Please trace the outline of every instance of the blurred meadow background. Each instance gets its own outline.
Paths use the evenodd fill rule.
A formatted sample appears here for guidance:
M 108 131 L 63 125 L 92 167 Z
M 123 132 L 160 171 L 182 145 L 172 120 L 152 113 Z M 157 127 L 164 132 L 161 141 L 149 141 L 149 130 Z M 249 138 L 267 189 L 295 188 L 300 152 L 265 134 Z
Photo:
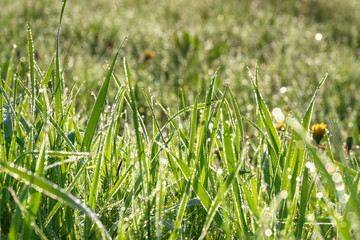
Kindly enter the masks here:
M 94 238 L 100 234 L 104 237 L 195 239 L 199 237 L 213 239 L 260 238 L 265 235 L 270 238 L 330 238 L 359 237 L 358 218 L 350 225 L 351 211 L 359 218 L 360 213 L 355 210 L 358 205 L 360 106 L 360 0 L 245 1 L 129 0 L 68 0 L 62 19 L 58 53 L 56 44 L 62 1 L 44 0 L 1 0 L 0 21 L 0 76 L 2 81 L 4 134 L 1 177 L 2 182 L 1 217 L 1 237 L 48 238 Z M 310 126 L 315 123 L 326 123 L 326 138 L 308 144 L 305 152 L 303 145 L 306 139 L 295 123 L 285 122 L 288 115 L 300 122 L 309 135 L 317 133 Z M 35 201 L 34 193 L 23 183 L 33 174 L 50 181 L 49 186 L 37 185 L 36 190 L 43 194 L 38 200 L 44 207 L 36 209 L 34 218 L 26 213 Z M 312 168 L 323 170 L 316 159 L 331 160 L 343 174 L 342 179 L 353 178 L 356 183 L 344 180 L 346 187 L 338 189 L 338 174 L 323 175 Z M 127 40 L 119 53 L 118 62 L 110 73 L 108 90 L 101 96 L 102 86 L 117 49 L 127 35 Z M 307 213 L 324 226 L 309 225 L 301 231 Z M 307 183 L 314 192 L 303 197 L 297 190 Z M 334 184 L 334 191 L 321 189 L 317 173 L 327 184 Z M 314 109 L 311 100 L 325 74 L 328 78 L 317 94 Z M 61 80 L 61 98 L 56 96 L 54 87 L 58 75 Z M 73 209 L 59 208 L 52 199 L 54 195 Z M 45 107 L 63 106 L 61 118 Z M 48 187 L 54 183 L 67 190 L 65 196 Z M 90 207 L 85 210 L 71 200 L 72 194 Z M 27 23 L 31 26 L 34 52 L 29 54 L 30 44 Z M 270 207 L 274 218 L 258 217 Z M 336 214 L 327 214 L 327 203 L 333 203 Z M 316 190 L 329 198 L 320 204 Z M 42 164 L 49 165 L 66 161 L 48 169 L 38 170 Z M 210 205 L 209 199 L 217 199 L 222 207 Z M 47 83 L 46 97 L 39 83 Z M 286 180 L 288 168 L 295 182 Z M 127 59 L 128 71 L 124 73 L 123 58 Z M 246 198 L 237 198 L 236 186 Z M 20 174 L 10 163 L 25 169 Z M 25 228 L 18 224 L 13 219 L 23 219 Z M 259 99 L 258 90 L 267 106 L 266 110 Z M 247 174 L 246 178 L 236 172 L 239 168 Z M 206 196 L 194 185 L 201 184 Z M 229 131 L 231 138 L 227 141 L 224 132 Z M 103 113 L 96 118 L 93 109 Z M 217 76 L 212 87 L 212 79 L 218 68 Z M 226 149 L 225 144 L 230 142 L 233 149 Z M 218 192 L 225 193 L 223 198 L 216 197 Z M 220 225 L 222 217 L 229 223 Z M 339 191 L 347 196 L 344 202 Z M 272 207 L 277 202 L 283 207 Z M 300 163 L 291 165 L 291 159 Z M 250 187 L 244 183 L 253 180 Z M 345 205 L 353 195 L 351 204 Z M 205 129 L 200 119 L 207 123 Z M 218 124 L 219 130 L 211 129 Z M 21 210 L 19 202 L 26 208 Z
M 282 109 L 299 110 L 294 112 L 303 113 L 317 84 L 327 71 L 329 75 L 329 83 L 320 94 L 316 113 L 317 121 L 325 121 L 325 116 L 341 120 L 345 129 L 350 132 L 354 125 L 360 122 L 359 95 L 355 93 L 360 81 L 359 55 L 360 35 L 360 3 L 355 0 L 339 1 L 308 0 L 300 1 L 180 1 L 127 1 L 97 0 L 95 1 L 69 1 L 62 27 L 60 45 L 63 60 L 69 55 L 66 65 L 65 81 L 68 88 L 75 83 L 82 93 L 77 100 L 77 104 L 84 107 L 83 111 L 89 111 L 94 100 L 88 93 L 92 92 L 96 93 L 101 84 L 108 65 L 115 51 L 125 36 L 130 36 L 121 54 L 128 58 L 133 77 L 138 87 L 148 89 L 164 106 L 174 106 L 177 101 L 178 91 L 182 89 L 188 102 L 192 103 L 196 92 L 204 93 L 216 69 L 220 66 L 219 79 L 215 85 L 221 88 L 228 83 L 236 95 L 241 113 L 252 113 L 255 108 L 253 101 L 248 97 L 252 90 L 247 68 L 254 69 L 255 63 L 259 64 L 260 87 L 265 98 L 269 100 L 270 108 L 278 107 Z M 45 68 L 53 55 L 59 15 L 61 4 L 43 0 L 35 1 L 3 0 L 0 23 L 1 29 L 1 67 L 6 70 L 11 54 L 13 43 L 17 45 L 14 60 L 22 59 L 25 65 L 28 56 L 26 47 L 27 39 L 25 30 L 27 21 L 31 24 L 34 36 L 35 56 L 39 65 Z M 1 71 L 4 78 L 6 71 Z

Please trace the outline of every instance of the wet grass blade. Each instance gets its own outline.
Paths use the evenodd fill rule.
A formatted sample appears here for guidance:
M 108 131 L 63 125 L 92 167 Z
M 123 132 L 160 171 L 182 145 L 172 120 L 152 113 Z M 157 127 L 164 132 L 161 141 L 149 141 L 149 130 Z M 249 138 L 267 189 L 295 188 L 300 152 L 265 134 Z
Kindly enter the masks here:
M 258 88 L 257 82 L 258 77 L 258 73 L 257 72 L 258 68 L 256 67 L 255 79 L 251 79 L 251 81 L 256 98 L 258 107 L 260 112 L 261 120 L 266 129 L 267 132 L 273 149 L 274 149 L 275 154 L 277 155 L 279 154 L 280 146 L 280 140 L 273 123 L 271 117 L 269 110 L 262 97 Z
M 327 72 L 320 82 L 317 87 L 313 95 L 312 99 L 310 103 L 302 120 L 302 126 L 307 130 L 308 130 L 310 125 L 311 119 L 312 114 L 314 106 L 316 96 L 318 91 L 322 86 L 327 78 L 328 75 Z
M 0 155 L 1 159 L 5 160 L 6 158 L 5 142 L 4 127 L 4 121 L 3 117 L 2 117 L 4 113 L 3 102 L 3 92 L 4 90 L 2 81 L 1 76 L 1 69 L 0 72 Z M 0 174 L 0 180 L 2 180 L 2 174 Z M 0 206 L 0 210 L 1 208 L 3 206 Z
M 34 54 L 34 50 L 32 32 L 29 24 L 27 25 L 28 41 L 28 45 L 29 65 L 30 76 L 31 88 L 31 96 L 30 94 L 31 100 L 31 110 L 33 121 L 35 121 L 35 101 L 36 95 L 35 90 L 36 86 L 35 77 L 35 71 Z
M 17 179 L 19 179 L 29 184 L 38 191 L 50 197 L 63 202 L 73 208 L 81 211 L 87 215 L 98 227 L 104 239 L 111 239 L 108 233 L 103 225 L 96 215 L 92 210 L 71 194 L 60 188 L 56 185 L 50 182 L 44 178 L 36 175 L 32 173 L 29 173 L 25 170 L 17 166 L 15 166 L 6 162 L 0 161 L 0 164 L 5 171 L 10 175 Z
M 68 0 L 63 0 L 62 5 L 59 22 L 56 40 L 55 64 L 55 84 L 54 88 L 55 96 L 55 118 L 57 122 L 62 114 L 62 88 L 61 81 L 60 60 L 60 51 L 59 44 L 60 32 L 63 16 L 65 9 L 67 1 Z
M 227 177 L 225 182 L 221 184 L 221 185 L 217 193 L 217 195 L 214 199 L 210 208 L 207 215 L 201 235 L 199 239 L 204 239 L 206 236 L 207 232 L 210 227 L 210 225 L 219 207 L 231 185 L 241 167 L 241 162 L 239 161 L 238 165 L 234 168 L 228 177 Z
M 90 151 L 90 148 L 93 137 L 102 111 L 109 86 L 110 81 L 115 65 L 119 52 L 127 38 L 125 38 L 117 51 L 111 64 L 106 77 L 102 85 L 96 100 L 93 108 L 88 122 L 86 128 L 81 146 L 81 151 Z
M 244 129 L 240 112 L 236 103 L 235 99 L 231 90 L 232 89 L 229 89 L 231 101 L 233 106 L 234 111 L 235 109 L 236 122 L 237 122 L 240 134 L 241 142 L 243 146 L 245 143 Z
M 24 239 L 30 239 L 31 237 L 31 226 L 35 220 L 41 201 L 41 192 L 34 190 L 36 191 L 30 191 L 31 195 L 30 194 L 30 199 L 27 208 L 27 210 L 29 214 L 29 218 L 26 222 L 24 228 L 23 240 Z M 41 147 L 40 153 L 37 159 L 36 169 L 35 174 L 38 176 L 42 177 L 44 174 L 45 162 L 45 158 L 46 140 L 44 140 Z

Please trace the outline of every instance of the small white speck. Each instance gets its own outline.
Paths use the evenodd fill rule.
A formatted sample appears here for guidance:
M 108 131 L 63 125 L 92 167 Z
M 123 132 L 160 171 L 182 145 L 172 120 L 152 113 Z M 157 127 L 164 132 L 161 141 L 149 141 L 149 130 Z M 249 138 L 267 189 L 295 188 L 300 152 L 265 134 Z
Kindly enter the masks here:
M 272 230 L 270 229 L 266 229 L 265 231 L 265 235 L 268 236 L 268 237 L 272 235 Z
M 285 87 L 281 87 L 280 89 L 280 93 L 284 94 L 285 93 L 287 92 L 287 88 Z
M 322 40 L 323 36 L 321 33 L 316 33 L 315 36 L 315 40 L 319 41 Z

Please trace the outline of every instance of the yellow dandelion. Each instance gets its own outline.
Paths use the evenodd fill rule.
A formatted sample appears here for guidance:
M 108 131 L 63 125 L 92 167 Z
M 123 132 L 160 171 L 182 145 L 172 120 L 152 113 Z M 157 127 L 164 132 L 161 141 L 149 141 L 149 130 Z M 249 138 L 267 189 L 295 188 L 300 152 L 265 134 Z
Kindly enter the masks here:
M 277 124 L 276 125 L 275 127 L 277 131 L 284 131 L 286 127 L 286 124 L 283 122 L 281 122 Z
M 156 56 L 154 52 L 149 49 L 145 49 L 143 53 L 144 57 L 144 61 L 150 60 L 155 58 L 155 56 Z
M 327 126 L 327 125 L 322 123 L 320 124 L 314 124 L 312 127 L 311 133 L 312 133 L 313 138 L 317 143 L 318 145 L 323 137 L 324 137 L 326 128 Z

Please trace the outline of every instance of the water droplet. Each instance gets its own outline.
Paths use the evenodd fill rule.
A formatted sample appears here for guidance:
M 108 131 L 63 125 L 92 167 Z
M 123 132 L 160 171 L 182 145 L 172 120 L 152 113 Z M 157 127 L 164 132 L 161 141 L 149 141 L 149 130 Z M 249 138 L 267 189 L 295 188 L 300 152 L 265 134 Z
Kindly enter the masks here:
M 341 181 L 335 184 L 335 188 L 339 191 L 341 191 L 345 189 L 345 185 L 344 182 Z
M 272 230 L 270 229 L 266 229 L 265 231 L 265 235 L 268 236 L 268 237 L 272 235 Z
M 320 199 L 323 197 L 323 193 L 319 192 L 317 194 L 316 192 L 316 196 L 319 200 Z
M 285 93 L 287 92 L 287 88 L 285 87 L 281 87 L 280 89 L 280 93 L 284 94 Z
M 280 196 L 282 199 L 286 199 L 288 196 L 288 192 L 285 190 L 284 190 L 280 192 Z
M 339 173 L 334 173 L 332 177 L 332 180 L 336 183 L 340 183 L 342 180 L 341 174 Z
M 319 41 L 322 40 L 323 36 L 321 33 L 316 33 L 315 36 L 315 40 Z

